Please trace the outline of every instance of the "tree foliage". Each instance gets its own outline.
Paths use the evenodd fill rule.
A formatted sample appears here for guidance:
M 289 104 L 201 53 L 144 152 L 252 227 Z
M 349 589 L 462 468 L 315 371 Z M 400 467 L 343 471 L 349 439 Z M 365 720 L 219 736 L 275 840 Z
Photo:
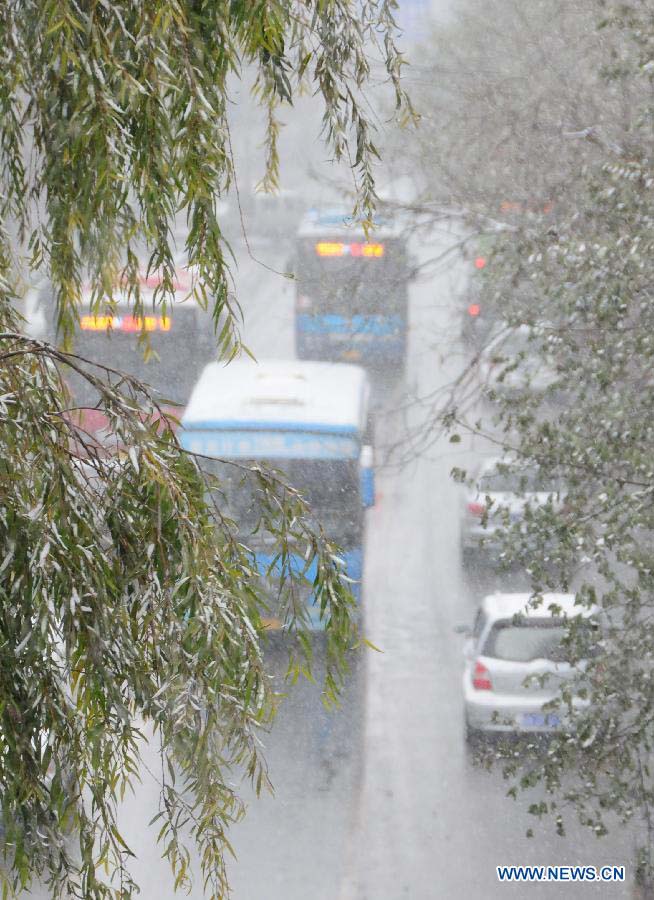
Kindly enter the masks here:
M 411 91 L 421 116 L 421 127 L 406 151 L 410 155 L 422 203 L 464 211 L 487 225 L 489 218 L 511 224 L 552 205 L 559 211 L 574 202 L 570 190 L 582 175 L 585 167 L 602 159 L 600 145 L 620 142 L 629 129 L 640 88 L 628 79 L 608 79 L 606 74 L 622 71 L 631 52 L 624 41 L 597 26 L 603 15 L 602 4 L 594 0 L 537 0 L 528 4 L 504 0 L 469 0 L 459 5 L 452 25 L 435 31 L 421 56 L 421 65 L 412 65 L 412 74 L 419 72 Z M 596 140 L 580 140 L 578 133 L 592 126 Z
M 323 132 L 335 158 L 351 161 L 359 191 L 359 214 L 369 217 L 375 200 L 372 164 L 376 151 L 360 94 L 371 72 L 370 51 L 378 46 L 400 110 L 407 102 L 399 83 L 402 58 L 394 46 L 393 0 L 366 0 L 356 12 L 349 0 L 220 0 L 211 3 L 176 0 L 77 3 L 72 0 L 36 0 L 2 4 L 0 35 L 6 58 L 0 82 L 2 216 L 28 242 L 30 267 L 45 265 L 58 301 L 60 330 L 71 337 L 83 277 L 91 280 L 97 305 L 110 299 L 118 274 L 139 311 L 138 261 L 144 249 L 151 266 L 165 274 L 156 301 L 171 298 L 175 259 L 170 230 L 175 215 L 186 215 L 188 230 L 185 250 L 189 265 L 198 270 L 197 297 L 213 304 L 216 321 L 229 302 L 224 240 L 217 214 L 217 201 L 233 180 L 228 117 L 230 80 L 246 65 L 256 70 L 255 99 L 267 112 L 267 183 L 275 184 L 278 170 L 276 110 L 302 90 L 312 90 L 324 103 Z M 231 316 L 220 346 L 229 350 L 234 338 Z
M 237 307 L 229 291 L 227 255 L 217 204 L 234 178 L 228 115 L 230 82 L 245 66 L 257 70 L 254 99 L 267 115 L 267 182 L 277 180 L 276 109 L 309 88 L 324 105 L 324 138 L 336 158 L 349 158 L 358 184 L 358 215 L 369 218 L 375 200 L 372 162 L 376 152 L 361 97 L 375 59 L 384 64 L 400 110 L 407 106 L 399 81 L 402 60 L 394 45 L 393 0 L 258 0 L 10 0 L 0 8 L 3 65 L 0 74 L 0 428 L 2 485 L 0 560 L 0 788 L 6 852 L 2 875 L 6 892 L 29 886 L 37 876 L 54 896 L 127 897 L 137 891 L 129 873 L 129 851 L 117 827 L 116 805 L 138 773 L 142 734 L 153 732 L 162 760 L 161 808 L 153 813 L 176 886 L 188 884 L 190 852 L 181 835 L 188 831 L 198 848 L 207 892 L 218 898 L 227 892 L 224 861 L 228 826 L 243 813 L 229 773 L 244 770 L 258 789 L 268 780 L 255 732 L 270 721 L 275 706 L 262 659 L 262 615 L 271 601 L 235 523 L 224 516 L 218 484 L 207 483 L 195 461 L 180 450 L 171 424 L 145 389 L 130 377 L 95 367 L 71 353 L 83 284 L 91 284 L 94 310 L 112 310 L 115 290 L 128 295 L 135 315 L 143 314 L 139 268 L 163 275 L 152 302 L 165 308 L 174 294 L 175 252 L 171 233 L 175 217 L 187 217 L 186 259 L 196 274 L 194 298 L 214 312 L 219 354 L 238 351 Z M 274 474 L 245 471 L 242 476 L 254 480 L 260 503 L 260 523 L 278 550 L 273 579 L 283 619 L 302 639 L 290 669 L 305 670 L 311 659 L 302 597 L 311 590 L 325 626 L 328 663 L 324 695 L 334 698 L 347 667 L 345 652 L 357 642 L 352 599 L 334 547 L 315 523 L 302 497 Z M 16 308 L 25 271 L 50 279 L 65 350 L 23 337 Z M 98 447 L 73 417 L 61 372 L 72 368 L 93 387 L 109 423 L 107 443 Z M 317 577 L 310 586 L 292 564 L 292 554 L 316 565 Z
M 531 808 L 538 817 L 549 812 L 562 833 L 572 816 L 601 835 L 620 822 L 634 822 L 638 843 L 638 876 L 642 883 L 654 886 L 652 812 L 654 796 L 653 657 L 652 604 L 654 600 L 653 439 L 654 363 L 651 262 L 654 244 L 651 90 L 654 71 L 654 21 L 650 4 L 638 2 L 543 2 L 529 7 L 506 0 L 495 4 L 504 22 L 521 8 L 513 26 L 538 14 L 542 28 L 521 30 L 500 62 L 487 42 L 489 64 L 453 95 L 462 124 L 482 103 L 473 89 L 506 99 L 458 168 L 456 200 L 471 226 L 496 222 L 492 261 L 483 283 L 482 307 L 491 311 L 497 332 L 528 328 L 532 338 L 522 352 L 498 358 L 494 378 L 478 387 L 472 404 L 459 393 L 444 414 L 446 424 L 482 434 L 539 473 L 540 481 L 554 485 L 554 502 L 528 505 L 524 519 L 512 524 L 495 509 L 502 526 L 504 561 L 527 572 L 537 604 L 545 591 L 574 590 L 579 606 L 598 606 L 603 638 L 593 658 L 572 640 L 575 679 L 560 688 L 558 702 L 572 717 L 570 728 L 547 743 L 530 745 L 526 763 L 509 752 L 506 770 L 513 778 L 512 793 L 540 786 L 542 799 Z M 540 46 L 559 44 L 556 57 L 544 56 L 538 79 L 512 86 L 512 79 L 535 65 Z M 584 23 L 581 32 L 561 30 L 558 12 Z M 470 158 L 479 158 L 480 176 L 464 187 Z M 519 202 L 503 220 L 497 202 L 502 196 Z M 544 388 L 536 390 L 533 377 L 548 368 L 554 375 Z M 469 389 L 479 361 L 476 357 L 460 382 Z M 557 113 L 549 129 L 541 127 L 546 110 Z M 573 714 L 574 696 L 589 702 Z M 502 109 L 519 108 L 521 115 L 504 117 Z M 509 119 L 516 129 L 499 140 Z M 474 22 L 471 35 L 478 40 L 482 29 Z M 479 157 L 495 146 L 484 167 Z M 577 47 L 595 47 L 590 56 Z M 543 152 L 543 134 L 551 152 Z M 545 198 L 555 203 L 544 211 Z
M 544 482 L 561 485 L 558 504 L 532 508 L 521 527 L 507 525 L 504 536 L 505 560 L 528 571 L 536 596 L 546 590 L 575 590 L 579 604 L 599 606 L 605 635 L 601 652 L 580 674 L 576 687 L 591 701 L 588 710 L 575 717 L 574 734 L 551 744 L 539 773 L 557 810 L 556 797 L 574 805 L 582 821 L 603 834 L 616 813 L 625 822 L 639 816 L 649 823 L 652 806 L 652 612 L 654 560 L 652 553 L 652 427 L 650 409 L 653 400 L 650 254 L 654 248 L 653 220 L 646 186 L 654 177 L 648 158 L 609 161 L 592 174 L 582 213 L 558 222 L 555 235 L 550 227 L 516 234 L 498 250 L 495 289 L 505 292 L 509 283 L 524 281 L 526 289 L 501 307 L 512 325 L 527 321 L 537 326 L 529 358 L 556 367 L 557 379 L 542 395 L 531 392 L 526 378 L 523 399 L 491 391 L 495 415 L 479 426 L 536 468 Z M 649 878 L 653 845 L 648 828 L 643 833 Z M 509 363 L 520 370 L 526 361 L 514 358 Z

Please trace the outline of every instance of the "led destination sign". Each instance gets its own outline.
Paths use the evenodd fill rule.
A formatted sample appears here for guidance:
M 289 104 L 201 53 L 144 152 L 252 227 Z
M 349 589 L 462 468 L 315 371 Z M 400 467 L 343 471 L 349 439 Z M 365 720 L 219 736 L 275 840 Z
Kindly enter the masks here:
M 385 249 L 384 244 L 378 243 L 369 243 L 357 242 L 353 243 L 331 242 L 323 241 L 315 244 L 315 251 L 318 256 L 323 257 L 342 257 L 347 256 L 352 257 L 375 258 L 379 258 L 384 256 Z
M 80 318 L 80 326 L 82 330 L 99 332 L 108 330 L 132 333 L 151 332 L 158 331 L 167 332 L 171 330 L 171 318 L 167 316 L 153 316 L 137 317 L 129 315 L 109 315 L 99 316 L 85 315 Z

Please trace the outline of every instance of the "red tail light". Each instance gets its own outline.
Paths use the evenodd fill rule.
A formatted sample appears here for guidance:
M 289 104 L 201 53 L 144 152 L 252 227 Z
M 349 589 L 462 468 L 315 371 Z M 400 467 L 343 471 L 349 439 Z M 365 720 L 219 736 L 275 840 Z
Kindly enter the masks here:
M 468 307 L 468 314 L 472 317 L 476 317 L 480 315 L 481 309 L 480 305 L 472 303 Z
M 605 666 L 600 663 L 595 665 L 593 670 L 591 674 L 591 679 L 594 684 L 601 686 L 604 679 L 605 673 Z
M 473 687 L 477 690 L 492 690 L 492 686 L 488 669 L 478 660 L 475 664 L 472 681 Z
M 482 504 L 474 502 L 467 503 L 468 512 L 472 515 L 480 517 L 484 514 L 485 510 L 485 506 Z

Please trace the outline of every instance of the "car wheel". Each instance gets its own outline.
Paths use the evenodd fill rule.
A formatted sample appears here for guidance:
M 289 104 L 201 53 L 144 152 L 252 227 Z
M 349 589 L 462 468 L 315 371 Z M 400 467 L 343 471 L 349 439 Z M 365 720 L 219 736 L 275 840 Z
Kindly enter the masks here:
M 484 751 L 488 746 L 488 735 L 479 728 L 473 728 L 466 719 L 465 728 L 465 739 L 466 751 L 469 757 L 473 759 L 478 756 L 483 756 Z
M 473 751 L 483 746 L 484 740 L 484 732 L 471 726 L 466 719 L 465 724 L 465 740 L 466 746 L 469 751 Z

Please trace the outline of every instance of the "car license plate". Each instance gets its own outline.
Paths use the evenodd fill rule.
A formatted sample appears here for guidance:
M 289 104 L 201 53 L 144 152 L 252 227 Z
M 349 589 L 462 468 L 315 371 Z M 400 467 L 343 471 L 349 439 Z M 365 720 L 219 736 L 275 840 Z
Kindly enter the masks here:
M 349 350 L 343 352 L 341 356 L 342 359 L 352 361 L 356 361 L 360 360 L 361 356 L 361 352 L 357 350 Z
M 522 725 L 525 727 L 556 728 L 560 725 L 560 720 L 558 715 L 538 713 L 524 713 L 522 716 Z

